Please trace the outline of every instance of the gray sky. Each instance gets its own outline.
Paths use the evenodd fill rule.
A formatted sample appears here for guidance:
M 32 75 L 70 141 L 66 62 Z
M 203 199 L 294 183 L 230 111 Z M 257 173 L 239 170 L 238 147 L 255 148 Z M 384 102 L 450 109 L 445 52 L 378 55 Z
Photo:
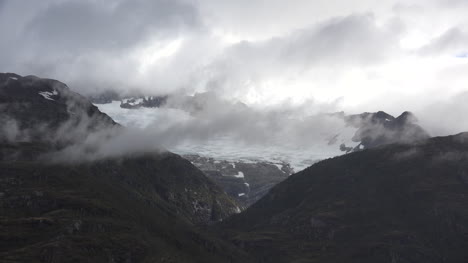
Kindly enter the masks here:
M 355 112 L 384 110 L 396 115 L 406 110 L 412 110 L 433 135 L 455 133 L 468 129 L 468 122 L 463 115 L 467 112 L 468 48 L 468 0 L 407 0 L 403 1 L 339 0 L 238 0 L 234 1 L 214 0 L 0 0 L 0 71 L 55 78 L 84 93 L 109 88 L 124 90 L 142 89 L 157 94 L 180 91 L 189 93 L 211 91 L 224 98 L 238 100 L 258 108 L 286 102 L 294 104 L 311 103 L 334 105 L 334 109 Z

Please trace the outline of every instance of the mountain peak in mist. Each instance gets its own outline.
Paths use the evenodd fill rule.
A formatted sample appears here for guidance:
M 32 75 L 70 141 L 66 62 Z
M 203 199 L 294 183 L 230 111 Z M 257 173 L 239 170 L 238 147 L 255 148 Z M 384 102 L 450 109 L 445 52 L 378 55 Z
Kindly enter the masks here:
M 33 141 L 38 140 L 61 143 L 66 143 L 66 141 L 74 140 L 84 136 L 89 132 L 96 131 L 108 127 L 118 126 L 110 117 L 100 111 L 84 97 L 70 90 L 67 85 L 59 81 L 51 79 L 44 79 L 33 76 L 27 76 L 23 77 L 19 75 L 10 73 L 0 73 L 0 102 L 2 105 L 2 111 L 0 114 L 0 119 L 4 124 L 1 128 L 1 140 L 14 141 Z
M 367 149 L 376 147 L 382 145 L 396 143 L 410 143 L 426 139 L 430 137 L 428 133 L 423 128 L 417 124 L 417 119 L 413 113 L 406 111 L 396 118 L 393 116 L 383 111 L 378 111 L 377 113 L 371 113 L 367 112 L 360 114 L 345 116 L 345 121 L 358 129 L 353 137 L 353 141 L 361 142 L 359 147 Z

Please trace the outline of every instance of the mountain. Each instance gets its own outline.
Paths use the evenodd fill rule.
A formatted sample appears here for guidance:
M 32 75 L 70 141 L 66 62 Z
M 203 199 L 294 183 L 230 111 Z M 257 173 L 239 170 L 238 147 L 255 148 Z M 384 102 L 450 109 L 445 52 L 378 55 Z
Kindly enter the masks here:
M 351 140 L 360 144 L 355 147 L 347 147 L 344 143 L 340 147 L 341 149 L 348 152 L 377 147 L 377 146 L 394 143 L 409 143 L 420 140 L 428 139 L 430 136 L 424 129 L 417 124 L 417 118 L 410 112 L 404 112 L 396 118 L 382 111 L 374 113 L 365 113 L 354 115 L 343 115 L 343 118 L 346 123 L 358 129 Z
M 148 96 L 133 94 L 134 95 L 126 94 L 128 95 L 123 95 L 111 90 L 91 95 L 88 96 L 88 98 L 92 103 L 97 104 L 109 104 L 115 101 L 120 101 L 120 107 L 126 109 L 152 108 L 158 108 L 165 105 L 169 96 Z
M 90 103 L 87 99 L 72 91 L 64 84 L 55 80 L 43 79 L 31 76 L 23 77 L 13 74 L 0 74 L 0 118 L 9 123 L 2 126 L 0 145 L 0 257 L 2 262 L 249 262 L 248 256 L 237 248 L 203 231 L 201 227 L 218 222 L 241 210 L 234 201 L 190 162 L 175 154 L 167 152 L 148 152 L 129 154 L 92 160 L 78 160 L 62 162 L 49 158 L 68 145 L 79 145 L 87 134 L 95 132 L 105 133 L 108 129 L 125 129 Z
M 233 242 L 255 256 L 258 262 L 389 262 L 466 262 L 468 242 L 468 132 L 454 136 L 433 138 L 410 144 L 392 144 L 361 151 L 322 161 L 290 177 L 276 186 L 264 197 L 245 211 L 219 226 Z
M 107 115 L 99 111 L 99 109 L 82 96 L 72 91 L 63 83 L 56 80 L 39 78 L 35 76 L 27 76 L 23 77 L 16 74 L 8 73 L 0 73 L 0 121 L 4 124 L 0 129 L 0 141 L 42 141 L 53 142 L 56 144 L 65 144 L 69 143 L 73 140 L 80 140 L 91 132 L 107 128 L 119 126 Z
M 362 146 L 354 147 L 351 153 L 321 161 L 298 173 L 288 176 L 292 172 L 287 164 L 260 162 L 223 161 L 197 156 L 189 157 L 190 161 L 168 151 L 149 151 L 71 160 L 53 158 L 68 153 L 61 150 L 83 144 L 90 134 L 99 133 L 106 139 L 125 129 L 81 96 L 59 81 L 9 73 L 0 75 L 0 216 L 0 262 L 294 262 L 407 263 L 466 262 L 468 242 L 468 133 L 445 137 L 432 138 L 417 124 L 413 115 L 407 112 L 396 118 L 382 112 L 342 116 L 346 123 L 356 129 L 355 138 Z M 100 142 L 95 140 L 97 145 L 86 145 L 84 153 L 91 156 Z M 259 199 L 243 212 L 226 192 L 246 206 Z M 273 187 L 271 172 L 277 170 L 285 173 L 272 176 L 282 182 Z M 251 199 L 242 201 L 239 190 Z M 212 180 L 196 167 L 200 167 Z M 224 191 L 216 183 L 223 185 Z
M 141 107 L 150 108 L 158 108 L 162 106 L 166 103 L 167 99 L 167 96 L 143 96 L 141 97 L 132 97 L 123 99 L 122 98 L 120 107 L 122 108 L 131 109 L 137 109 Z

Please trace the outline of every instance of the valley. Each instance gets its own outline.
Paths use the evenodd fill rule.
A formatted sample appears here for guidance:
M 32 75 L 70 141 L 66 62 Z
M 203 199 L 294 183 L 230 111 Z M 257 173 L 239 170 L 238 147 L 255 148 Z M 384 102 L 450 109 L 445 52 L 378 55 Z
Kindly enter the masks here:
M 170 152 L 159 143 L 149 143 L 145 134 L 131 132 L 130 122 L 120 123 L 102 112 L 86 98 L 70 90 L 67 85 L 55 80 L 12 74 L 0 74 L 0 97 L 2 128 L 0 146 L 0 262 L 292 262 L 465 262 L 468 243 L 468 201 L 467 172 L 468 135 L 464 133 L 451 136 L 431 138 L 414 120 L 414 116 L 406 112 L 396 118 L 382 112 L 348 116 L 338 113 L 345 126 L 354 127 L 353 148 L 334 135 L 326 144 L 339 150 L 341 154 L 316 159 L 314 164 L 302 170 L 279 158 L 223 158 L 221 148 L 211 148 L 221 154 L 217 157 L 191 153 L 180 155 Z M 135 136 L 142 136 L 143 144 L 135 142 Z M 133 112 L 140 110 L 124 108 Z

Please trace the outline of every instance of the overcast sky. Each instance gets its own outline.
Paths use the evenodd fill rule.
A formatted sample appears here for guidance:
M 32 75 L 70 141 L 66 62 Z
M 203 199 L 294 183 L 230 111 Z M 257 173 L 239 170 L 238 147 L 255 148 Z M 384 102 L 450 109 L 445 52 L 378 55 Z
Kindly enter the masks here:
M 468 123 L 464 115 L 468 108 L 468 0 L 409 0 L 401 1 L 379 0 L 315 0 L 94 0 L 0 0 L 0 71 L 55 78 L 84 93 L 95 90 L 113 89 L 122 90 L 142 89 L 155 94 L 182 91 L 190 94 L 199 91 L 212 91 L 225 98 L 238 100 L 259 107 L 280 103 L 313 103 L 352 113 L 366 111 L 384 110 L 396 115 L 406 110 L 414 111 L 425 125 L 436 135 L 468 130 Z

